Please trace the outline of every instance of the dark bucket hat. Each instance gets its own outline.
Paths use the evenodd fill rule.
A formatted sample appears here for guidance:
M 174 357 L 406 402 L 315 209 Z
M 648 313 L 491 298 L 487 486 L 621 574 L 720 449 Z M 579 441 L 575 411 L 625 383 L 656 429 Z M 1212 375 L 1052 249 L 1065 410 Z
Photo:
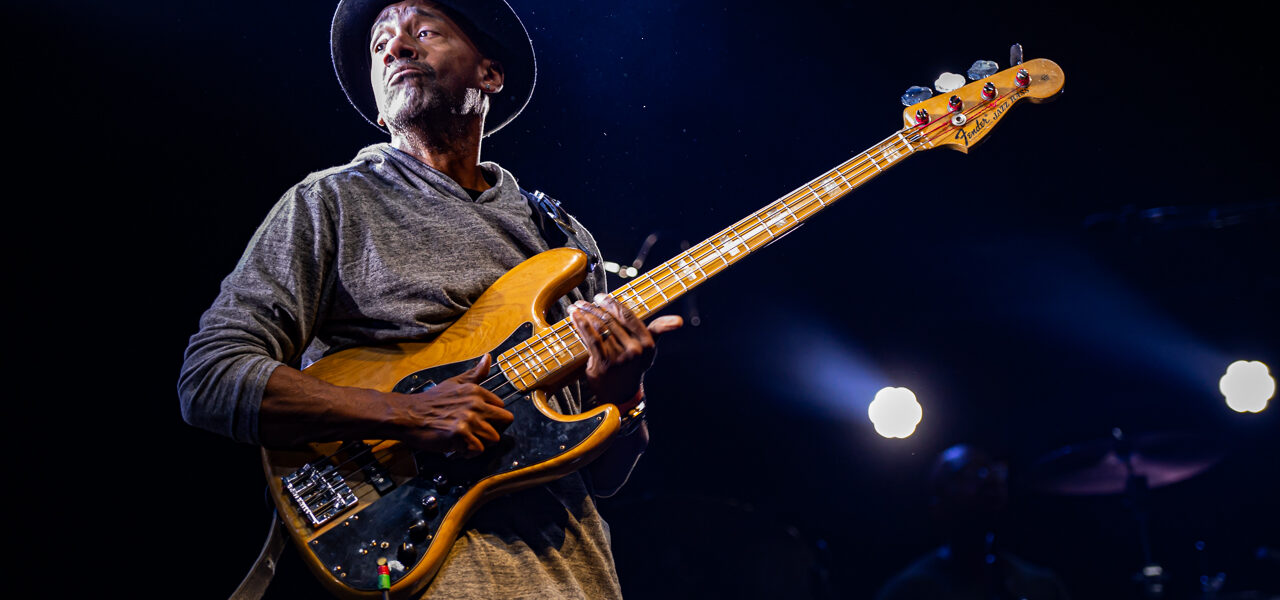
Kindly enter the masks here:
M 502 92 L 489 95 L 490 107 L 485 122 L 485 135 L 490 135 L 514 119 L 527 104 L 532 94 L 536 78 L 536 64 L 531 40 L 522 22 L 505 0 L 431 0 L 439 5 L 462 27 L 485 56 L 499 61 L 504 66 L 504 83 Z M 371 56 L 368 49 L 373 21 L 384 8 L 395 2 L 387 0 L 343 0 L 338 3 L 331 26 L 331 56 L 338 80 L 350 102 L 365 119 L 375 126 L 378 112 L 370 81 Z

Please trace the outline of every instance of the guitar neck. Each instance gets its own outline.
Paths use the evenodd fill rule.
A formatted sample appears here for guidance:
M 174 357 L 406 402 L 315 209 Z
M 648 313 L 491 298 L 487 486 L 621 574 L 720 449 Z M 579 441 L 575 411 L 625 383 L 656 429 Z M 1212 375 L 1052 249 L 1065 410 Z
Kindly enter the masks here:
M 1034 59 L 961 87 L 949 96 L 938 96 L 908 106 L 902 114 L 906 127 L 863 152 L 669 260 L 612 293 L 643 320 L 744 257 L 782 237 L 809 218 L 916 151 L 945 146 L 965 152 L 985 138 L 1011 107 L 1025 98 L 1036 104 L 1055 98 L 1062 90 L 1064 75 L 1059 65 L 1047 59 Z M 566 318 L 500 355 L 496 361 L 510 382 L 522 389 L 546 387 L 577 371 L 585 362 L 588 351 Z
M 643 320 L 684 294 L 755 251 L 779 239 L 825 208 L 864 184 L 915 151 L 921 135 L 917 132 L 903 130 L 749 215 L 700 243 L 693 246 L 611 293 Z
M 932 147 L 932 142 L 917 129 L 906 128 L 742 219 L 704 241 L 697 244 L 612 292 L 613 296 L 643 320 L 748 255 L 780 238 L 813 216 L 922 147 Z M 575 370 L 585 362 L 588 351 L 567 318 L 552 325 L 549 330 L 518 345 L 499 356 L 497 361 L 510 381 L 524 389 L 540 387 L 550 381 L 558 381 L 566 372 Z

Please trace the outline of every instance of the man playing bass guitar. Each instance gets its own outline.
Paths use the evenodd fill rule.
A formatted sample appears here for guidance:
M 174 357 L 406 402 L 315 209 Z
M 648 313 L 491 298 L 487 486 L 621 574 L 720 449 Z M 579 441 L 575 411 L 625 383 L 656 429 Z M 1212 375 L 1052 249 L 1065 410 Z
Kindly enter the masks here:
M 267 448 L 322 441 L 385 439 L 454 458 L 474 457 L 496 442 L 513 417 L 498 396 L 480 385 L 493 360 L 486 356 L 473 368 L 419 393 L 406 394 L 335 385 L 298 370 L 321 357 L 348 348 L 433 339 L 461 317 L 499 277 L 532 256 L 562 242 L 598 259 L 599 251 L 587 230 L 564 212 L 542 210 L 501 165 L 480 161 L 481 140 L 515 119 L 534 89 L 534 55 L 523 24 L 504 0 L 344 0 L 338 4 L 331 32 L 332 58 L 341 85 L 359 114 L 390 135 L 390 141 L 363 148 L 349 164 L 314 173 L 287 191 L 266 217 L 189 342 L 178 386 L 184 418 L 193 425 Z M 557 480 L 489 501 L 472 516 L 424 595 L 433 598 L 620 598 L 607 531 L 591 496 L 611 494 L 623 484 L 649 437 L 642 420 L 584 469 Z M 568 315 L 589 353 L 585 375 L 548 398 L 554 410 L 568 415 L 605 402 L 629 411 L 643 402 L 642 377 L 654 358 L 654 336 L 681 326 L 679 317 L 662 317 L 647 325 L 605 293 L 603 272 L 599 268 L 548 312 L 553 321 Z

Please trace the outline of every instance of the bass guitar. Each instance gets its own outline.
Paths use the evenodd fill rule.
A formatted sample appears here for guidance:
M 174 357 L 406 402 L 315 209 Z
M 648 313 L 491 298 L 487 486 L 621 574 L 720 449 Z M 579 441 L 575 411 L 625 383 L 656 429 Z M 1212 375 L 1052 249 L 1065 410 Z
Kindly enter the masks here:
M 545 320 L 546 308 L 585 279 L 588 259 L 575 249 L 559 248 L 534 256 L 499 278 L 456 323 L 431 342 L 351 349 L 331 354 L 308 367 L 305 372 L 333 384 L 407 393 L 419 392 L 471 368 L 487 353 L 495 356 L 483 386 L 502 399 L 515 421 L 477 458 L 459 459 L 414 450 L 393 440 L 363 440 L 313 444 L 286 450 L 262 450 L 263 466 L 280 519 L 311 570 L 339 598 L 380 598 L 380 579 L 394 598 L 418 594 L 434 577 L 469 517 L 488 499 L 553 480 L 579 469 L 601 454 L 628 417 L 608 403 L 577 415 L 561 415 L 546 405 L 546 394 L 583 373 L 588 352 L 567 319 L 549 325 Z M 766 246 L 876 176 L 915 153 L 943 146 L 964 152 L 985 138 L 1019 101 L 1043 102 L 1061 91 L 1065 75 L 1055 62 L 1037 58 L 904 109 L 904 126 L 889 137 L 612 292 L 642 320 L 756 250 Z

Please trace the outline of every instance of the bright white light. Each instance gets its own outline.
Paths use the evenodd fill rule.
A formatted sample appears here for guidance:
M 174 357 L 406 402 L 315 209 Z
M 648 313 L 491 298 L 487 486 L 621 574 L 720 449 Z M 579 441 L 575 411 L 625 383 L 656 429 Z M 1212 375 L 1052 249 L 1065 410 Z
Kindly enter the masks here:
M 922 419 L 922 407 L 917 401 L 916 396 L 907 388 L 886 387 L 877 392 L 868 409 L 868 414 L 878 434 L 890 438 L 905 438 L 912 434 Z
M 1268 367 L 1260 361 L 1245 361 L 1241 360 L 1232 363 L 1220 381 L 1219 389 L 1224 395 L 1228 406 L 1238 412 L 1251 412 L 1256 413 L 1266 408 L 1268 401 L 1275 393 L 1275 380 L 1270 376 Z
M 603 268 L 608 272 L 617 274 L 622 278 L 632 278 L 638 276 L 638 269 L 633 266 L 623 266 L 618 263 L 611 261 L 603 261 Z

